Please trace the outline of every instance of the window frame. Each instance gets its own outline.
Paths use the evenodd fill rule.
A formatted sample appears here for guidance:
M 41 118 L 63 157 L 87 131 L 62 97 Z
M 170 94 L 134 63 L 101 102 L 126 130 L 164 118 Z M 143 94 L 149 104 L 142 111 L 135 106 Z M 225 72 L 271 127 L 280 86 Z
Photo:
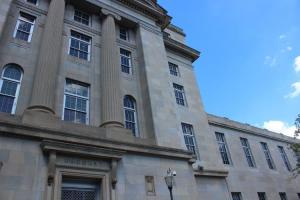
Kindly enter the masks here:
M 180 77 L 179 66 L 171 62 L 168 62 L 169 70 L 170 75 L 177 77 Z M 170 68 L 174 67 L 175 71 Z
M 14 100 L 12 108 L 10 114 L 15 114 L 16 109 L 19 96 L 20 89 L 23 76 L 23 71 L 21 67 L 16 64 L 7 64 L 3 67 L 0 79 L 0 94 L 4 96 L 14 97 Z M 4 81 L 5 80 L 6 80 L 10 82 L 16 82 L 18 84 L 15 93 L 15 95 L 13 96 L 5 94 L 2 94 L 1 92 Z M 4 73 L 6 69 L 10 67 L 10 66 L 14 66 L 18 68 L 19 69 L 21 74 L 20 79 L 21 80 L 12 79 L 5 77 L 4 78 Z
M 269 169 L 276 170 L 276 167 L 270 151 L 268 147 L 268 144 L 265 142 L 260 142 L 263 152 L 265 156 L 265 158 L 267 162 Z
M 249 167 L 254 168 L 256 167 L 256 163 L 251 149 L 249 142 L 247 138 L 240 137 L 240 140 L 242 148 L 244 152 L 245 157 Z M 243 144 L 243 140 L 244 141 L 246 145 Z M 250 155 L 247 155 L 248 154 Z
M 281 200 L 288 200 L 286 193 L 287 192 L 279 192 L 279 196 Z
M 215 132 L 216 139 L 218 146 L 220 155 L 222 159 L 223 164 L 226 165 L 233 165 L 233 164 L 230 153 L 227 143 L 225 136 L 225 134 L 220 132 Z M 224 160 L 223 154 L 226 153 L 227 158 L 228 162 Z M 224 140 L 222 141 L 218 140 L 218 136 L 216 135 L 222 136 L 220 137 Z M 225 153 L 224 151 L 221 151 L 221 147 L 220 146 L 221 144 L 223 148 L 222 149 L 225 149 Z
M 181 122 L 181 127 L 184 138 L 185 143 L 187 150 L 191 152 L 198 158 L 199 158 L 199 154 L 198 150 L 197 141 L 196 141 L 194 129 L 192 124 L 184 123 L 186 122 Z M 192 146 L 191 144 L 187 144 L 186 141 L 186 137 L 191 138 L 193 142 Z M 186 130 L 189 128 L 190 128 L 190 130 L 191 134 L 187 133 L 189 132 L 183 131 Z M 194 147 L 192 148 L 195 150 L 190 150 L 188 146 Z M 185 126 L 185 130 L 184 127 Z
M 13 37 L 16 39 L 24 41 L 29 43 L 31 42 L 33 33 L 34 27 L 36 20 L 36 16 L 34 16 L 25 12 L 21 11 L 20 10 L 17 20 L 16 25 L 14 31 Z M 28 32 L 24 32 L 26 31 L 19 30 L 20 21 L 24 21 L 23 22 L 31 24 L 30 31 Z M 28 38 L 27 41 L 20 38 L 17 38 L 17 35 L 18 31 L 28 34 Z M 29 20 L 24 17 L 22 17 L 22 14 L 30 16 L 35 19 L 33 21 L 33 22 Z
M 119 37 L 120 39 L 125 41 L 129 41 L 129 29 L 125 27 L 121 26 L 119 26 Z M 125 38 L 127 39 L 122 38 L 121 35 L 123 35 L 124 36 L 121 31 L 124 30 L 125 32 Z
M 140 136 L 139 135 L 138 119 L 137 110 L 137 104 L 135 98 L 133 98 L 133 97 L 129 95 L 125 95 L 123 99 L 123 103 L 124 119 L 124 124 L 126 129 L 131 130 L 133 135 L 136 137 Z M 131 101 L 132 99 L 132 102 L 134 106 L 134 108 L 125 107 L 124 101 L 127 96 Z M 134 118 L 134 122 L 130 121 L 129 122 L 126 118 L 126 111 L 133 112 Z M 134 123 L 135 131 L 135 133 L 130 129 L 126 127 L 126 122 L 133 123 Z
M 75 104 L 75 110 L 70 108 L 66 108 L 66 96 L 71 96 L 76 98 L 85 99 L 86 101 L 86 121 L 85 125 L 89 125 L 90 123 L 90 103 L 90 85 L 82 82 L 67 78 L 65 80 L 64 91 L 63 108 L 62 116 L 62 120 L 65 121 L 64 118 L 65 114 L 65 109 L 68 109 L 73 111 L 77 112 L 80 112 L 85 113 L 77 110 Z M 67 80 L 71 81 L 75 83 L 79 83 L 83 85 L 80 86 L 86 85 L 84 86 L 86 87 L 88 92 L 87 97 L 86 97 L 79 95 L 71 93 L 66 92 L 67 82 Z M 85 124 L 83 123 L 78 123 L 74 121 L 67 121 L 65 122 L 69 122 L 79 124 Z M 76 115 L 75 117 L 76 120 Z
M 77 8 L 75 8 L 74 11 L 73 19 L 74 21 L 86 26 L 90 26 L 91 22 L 91 15 L 90 15 L 87 13 Z M 88 16 L 88 24 L 86 24 L 82 22 L 84 20 L 85 22 L 85 19 L 83 19 L 82 15 L 84 15 Z M 81 19 L 80 20 L 80 21 L 75 19 L 76 15 L 76 12 L 81 13 L 81 16 L 76 16 Z
M 37 6 L 39 5 L 39 0 L 36 0 L 36 3 L 35 4 L 31 2 L 28 1 L 30 0 L 26 0 L 27 3 Z
M 132 52 L 126 49 L 122 48 L 120 48 L 120 64 L 122 73 L 131 75 L 132 73 L 133 75 L 132 58 Z M 129 64 L 130 65 L 126 66 L 122 64 L 122 57 L 126 58 L 127 59 L 128 59 Z M 124 67 L 129 69 L 129 70 L 128 74 L 127 72 L 123 70 L 123 66 L 124 66 Z M 128 53 L 129 55 L 129 56 L 122 54 L 122 50 Z
M 290 162 L 286 153 L 283 146 L 277 146 L 282 159 L 285 166 L 288 171 L 291 172 L 292 170 L 292 168 Z
M 243 200 L 242 193 L 240 192 L 231 192 L 231 196 L 233 200 L 239 200 Z M 238 196 L 237 198 L 239 199 L 237 199 L 233 196 L 235 195 L 239 195 Z
M 176 83 L 173 83 L 173 87 L 175 98 L 177 104 L 181 106 L 187 107 L 187 100 L 186 98 L 184 86 L 180 85 Z M 182 95 L 182 98 L 177 97 L 176 94 L 178 93 Z M 180 90 L 178 87 L 178 86 L 181 88 Z
M 257 192 L 258 198 L 260 200 L 267 200 L 267 197 L 265 192 Z M 261 197 L 261 195 L 262 195 L 262 196 Z
M 81 32 L 76 31 L 71 29 L 70 31 L 69 42 L 68 55 L 76 58 L 81 60 L 88 61 L 88 63 L 91 59 L 91 51 L 92 41 L 92 37 L 88 35 L 80 33 Z M 80 42 L 87 43 L 88 45 L 88 52 L 86 52 L 82 50 L 81 51 L 79 46 L 79 49 L 76 49 L 72 47 L 74 49 L 79 52 L 83 52 L 88 54 L 88 55 L 87 59 L 81 58 L 80 58 L 78 53 L 78 56 L 75 56 L 70 54 L 71 48 L 71 43 L 72 39 L 77 40 Z M 81 35 L 88 37 L 90 39 L 88 43 L 87 41 L 74 37 L 73 35 L 72 37 L 72 32 L 74 32 Z

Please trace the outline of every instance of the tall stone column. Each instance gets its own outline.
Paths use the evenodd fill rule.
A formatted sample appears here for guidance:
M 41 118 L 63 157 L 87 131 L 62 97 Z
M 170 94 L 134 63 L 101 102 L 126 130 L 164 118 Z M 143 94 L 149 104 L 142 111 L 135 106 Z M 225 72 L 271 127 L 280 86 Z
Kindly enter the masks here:
M 63 26 L 64 22 L 65 2 L 64 0 L 51 0 L 43 33 L 40 48 L 35 74 L 32 94 L 30 106 L 28 109 L 44 111 L 50 113 L 55 114 L 54 108 L 55 102 L 55 97 L 57 77 L 57 73 L 59 68 L 61 51 Z
M 122 101 L 120 87 L 120 60 L 119 51 L 117 47 L 116 40 L 116 29 L 115 20 L 121 20 L 120 16 L 117 15 L 107 10 L 103 9 L 102 8 L 102 12 L 105 16 L 102 22 L 102 29 L 101 58 L 100 74 L 101 88 L 101 120 L 102 118 L 101 127 L 124 127 L 123 122 Z

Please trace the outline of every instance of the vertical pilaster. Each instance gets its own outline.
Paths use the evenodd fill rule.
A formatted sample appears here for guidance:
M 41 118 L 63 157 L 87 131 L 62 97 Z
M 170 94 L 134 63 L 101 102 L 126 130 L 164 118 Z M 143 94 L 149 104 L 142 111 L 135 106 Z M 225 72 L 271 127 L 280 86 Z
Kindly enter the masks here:
M 30 106 L 28 109 L 40 110 L 45 112 L 54 113 L 56 83 L 57 81 L 57 73 L 58 71 L 61 52 L 62 40 L 63 25 L 64 21 L 65 1 L 63 0 L 51 0 L 49 8 L 42 38 L 41 42 L 39 55 L 37 63 L 33 86 L 33 88 Z
M 0 3 L 0 38 L 1 38 L 3 30 L 5 26 L 5 24 L 7 20 L 8 15 L 10 11 L 11 3 L 12 5 L 12 0 L 1 0 Z
M 120 20 L 119 16 L 110 12 L 106 10 L 102 9 L 102 12 L 105 16 L 102 22 L 102 32 L 101 55 L 100 77 L 101 85 L 101 117 L 102 121 L 101 126 L 106 127 L 123 127 L 122 101 L 120 87 L 120 59 L 119 53 L 116 42 L 116 29 L 115 20 Z

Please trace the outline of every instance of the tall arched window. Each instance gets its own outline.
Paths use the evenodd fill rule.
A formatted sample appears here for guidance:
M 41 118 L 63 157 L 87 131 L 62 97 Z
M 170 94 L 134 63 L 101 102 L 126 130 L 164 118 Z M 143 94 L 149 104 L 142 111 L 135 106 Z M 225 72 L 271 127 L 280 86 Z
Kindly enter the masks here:
M 125 128 L 132 130 L 132 134 L 133 132 L 134 136 L 137 136 L 138 134 L 137 117 L 136 106 L 136 102 L 134 98 L 130 96 L 126 95 L 123 100 L 124 104 Z
M 20 67 L 18 65 L 14 64 L 7 64 L 3 69 L 3 70 L 0 83 L 0 89 L 1 87 L 0 94 L 0 112 L 12 113 L 13 115 L 15 112 L 20 86 L 22 78 L 22 71 Z

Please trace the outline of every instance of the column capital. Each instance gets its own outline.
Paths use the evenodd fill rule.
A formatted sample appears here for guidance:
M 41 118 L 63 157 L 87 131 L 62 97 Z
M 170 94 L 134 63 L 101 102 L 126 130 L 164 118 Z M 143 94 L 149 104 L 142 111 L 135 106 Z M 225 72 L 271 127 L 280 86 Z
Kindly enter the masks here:
M 101 11 L 102 14 L 106 16 L 112 16 L 115 20 L 120 21 L 121 20 L 121 16 L 117 14 L 112 11 L 102 8 Z

